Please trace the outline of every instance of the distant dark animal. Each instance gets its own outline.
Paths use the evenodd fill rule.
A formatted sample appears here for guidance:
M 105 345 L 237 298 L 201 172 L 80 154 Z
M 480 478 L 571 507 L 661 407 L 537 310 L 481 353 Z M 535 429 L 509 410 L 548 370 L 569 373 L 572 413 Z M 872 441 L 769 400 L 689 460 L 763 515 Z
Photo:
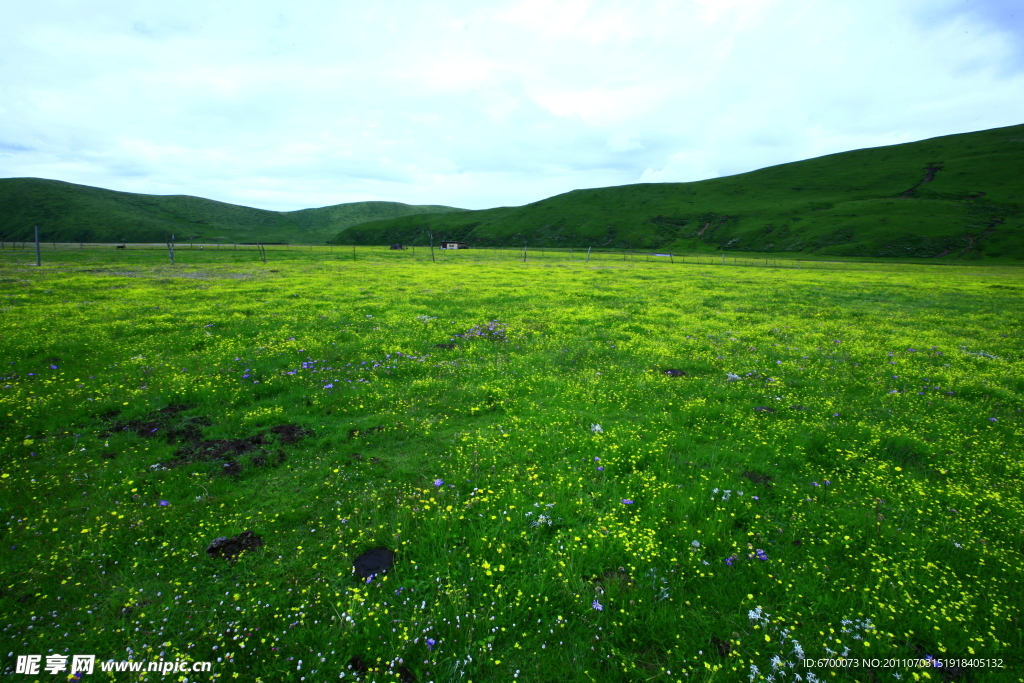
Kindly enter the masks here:
M 116 249 L 126 249 L 126 246 L 124 245 L 120 245 L 116 246 Z

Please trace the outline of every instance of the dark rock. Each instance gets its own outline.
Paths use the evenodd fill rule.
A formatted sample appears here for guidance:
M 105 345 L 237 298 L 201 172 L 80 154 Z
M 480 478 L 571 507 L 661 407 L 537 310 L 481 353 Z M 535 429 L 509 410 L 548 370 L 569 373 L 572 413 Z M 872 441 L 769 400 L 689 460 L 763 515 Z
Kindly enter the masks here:
M 684 377 L 688 375 L 685 371 L 677 369 L 664 369 L 663 374 L 673 377 Z
M 224 557 L 228 559 L 233 559 L 245 551 L 256 549 L 264 545 L 262 538 L 249 529 L 234 537 L 219 537 L 213 540 L 205 551 L 211 558 Z
M 356 573 L 361 578 L 369 578 L 388 571 L 393 565 L 396 557 L 395 553 L 389 549 L 382 547 L 369 550 L 355 559 L 353 563 Z

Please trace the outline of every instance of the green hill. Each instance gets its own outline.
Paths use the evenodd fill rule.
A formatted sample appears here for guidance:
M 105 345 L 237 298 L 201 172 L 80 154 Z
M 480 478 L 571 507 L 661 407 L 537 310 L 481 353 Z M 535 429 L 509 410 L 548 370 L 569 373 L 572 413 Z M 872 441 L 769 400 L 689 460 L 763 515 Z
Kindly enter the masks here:
M 167 234 L 174 234 L 179 241 L 265 242 L 322 243 L 354 224 L 412 214 L 460 211 L 464 209 L 440 206 L 414 206 L 395 202 L 369 201 L 287 212 L 276 212 L 234 205 L 197 197 L 180 195 L 164 196 L 126 193 L 53 180 L 33 178 L 0 178 L 0 237 L 6 240 L 32 240 L 33 225 L 39 225 L 41 235 L 46 241 L 82 242 L 161 242 Z
M 736 251 L 810 253 L 823 255 L 973 258 L 996 257 L 1024 258 L 1024 124 L 978 132 L 938 137 L 918 142 L 839 153 L 722 178 L 686 183 L 640 184 L 574 191 L 523 206 L 380 220 L 348 228 L 330 242 L 337 244 L 428 243 L 428 230 L 438 239 L 456 239 L 474 246 L 508 245 L 617 247 L 683 251 L 727 249 Z

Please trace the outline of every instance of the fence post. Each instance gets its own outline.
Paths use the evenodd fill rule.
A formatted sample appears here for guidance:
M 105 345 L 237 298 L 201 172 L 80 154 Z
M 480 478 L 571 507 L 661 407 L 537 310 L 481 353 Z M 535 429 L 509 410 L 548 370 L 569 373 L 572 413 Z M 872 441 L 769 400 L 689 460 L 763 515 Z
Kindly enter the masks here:
M 39 234 L 38 227 L 37 224 L 34 228 L 35 234 L 35 238 L 36 257 L 37 259 L 36 264 L 37 268 L 41 266 L 41 260 L 39 238 Z
M 588 247 L 587 255 L 586 259 L 586 263 L 589 263 L 590 255 L 592 247 Z

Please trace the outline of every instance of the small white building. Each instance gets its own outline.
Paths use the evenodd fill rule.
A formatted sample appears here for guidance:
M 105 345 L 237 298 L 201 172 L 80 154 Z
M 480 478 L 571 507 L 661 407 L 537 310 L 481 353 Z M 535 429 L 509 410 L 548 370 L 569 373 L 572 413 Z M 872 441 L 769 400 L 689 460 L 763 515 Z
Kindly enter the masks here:
M 468 247 L 467 243 L 452 241 L 442 241 L 440 245 L 440 249 L 467 249 Z

